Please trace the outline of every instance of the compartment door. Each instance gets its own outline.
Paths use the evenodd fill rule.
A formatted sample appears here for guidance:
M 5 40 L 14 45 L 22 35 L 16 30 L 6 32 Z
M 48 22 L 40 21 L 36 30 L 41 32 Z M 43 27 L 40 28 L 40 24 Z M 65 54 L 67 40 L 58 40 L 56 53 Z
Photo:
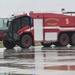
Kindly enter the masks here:
M 37 41 L 42 41 L 43 39 L 43 19 L 34 19 L 34 40 Z

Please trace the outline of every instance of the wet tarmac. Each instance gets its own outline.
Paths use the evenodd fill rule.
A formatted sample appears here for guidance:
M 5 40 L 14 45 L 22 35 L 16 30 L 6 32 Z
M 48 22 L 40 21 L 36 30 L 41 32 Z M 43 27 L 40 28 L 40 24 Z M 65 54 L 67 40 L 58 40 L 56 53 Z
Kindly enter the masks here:
M 49 47 L 45 48 L 47 47 L 37 46 L 33 47 L 33 45 L 31 48 L 27 49 L 22 49 L 19 47 L 15 47 L 14 49 L 10 49 L 0 48 L 0 75 L 75 75 L 75 47 L 71 46 L 63 47 L 54 47 L 56 46 Z

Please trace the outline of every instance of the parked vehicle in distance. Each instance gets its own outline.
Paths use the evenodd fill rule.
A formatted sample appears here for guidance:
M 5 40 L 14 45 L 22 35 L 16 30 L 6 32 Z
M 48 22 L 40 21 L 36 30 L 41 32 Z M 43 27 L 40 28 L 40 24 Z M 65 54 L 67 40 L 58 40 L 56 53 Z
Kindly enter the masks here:
M 2 41 L 4 35 L 4 31 L 5 33 L 8 28 L 7 24 L 7 20 L 10 20 L 10 18 L 0 18 L 0 41 Z

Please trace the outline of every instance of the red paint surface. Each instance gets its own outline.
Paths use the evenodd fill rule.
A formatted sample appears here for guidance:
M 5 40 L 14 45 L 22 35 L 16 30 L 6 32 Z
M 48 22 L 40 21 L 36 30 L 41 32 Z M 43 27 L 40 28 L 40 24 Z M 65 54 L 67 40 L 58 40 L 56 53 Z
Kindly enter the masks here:
M 75 65 L 59 65 L 57 66 L 50 66 L 46 67 L 48 66 L 44 67 L 45 70 L 75 70 Z

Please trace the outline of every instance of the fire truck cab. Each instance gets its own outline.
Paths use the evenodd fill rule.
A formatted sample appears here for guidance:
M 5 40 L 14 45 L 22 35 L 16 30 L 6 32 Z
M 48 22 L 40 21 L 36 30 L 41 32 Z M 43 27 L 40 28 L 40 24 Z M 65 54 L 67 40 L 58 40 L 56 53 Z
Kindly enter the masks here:
M 12 48 L 16 46 L 14 45 L 17 45 L 23 48 L 28 48 L 32 45 L 37 41 L 41 42 L 42 45 L 46 47 L 48 47 L 52 44 L 56 45 L 57 46 L 65 46 L 69 44 L 71 45 L 75 45 L 75 16 L 71 16 L 62 14 L 48 13 L 30 13 L 29 15 L 25 14 L 20 15 L 16 16 L 14 16 L 14 18 L 10 21 L 7 22 L 8 27 L 9 26 L 7 31 L 4 34 L 5 37 L 4 38 L 3 43 L 6 48 Z

